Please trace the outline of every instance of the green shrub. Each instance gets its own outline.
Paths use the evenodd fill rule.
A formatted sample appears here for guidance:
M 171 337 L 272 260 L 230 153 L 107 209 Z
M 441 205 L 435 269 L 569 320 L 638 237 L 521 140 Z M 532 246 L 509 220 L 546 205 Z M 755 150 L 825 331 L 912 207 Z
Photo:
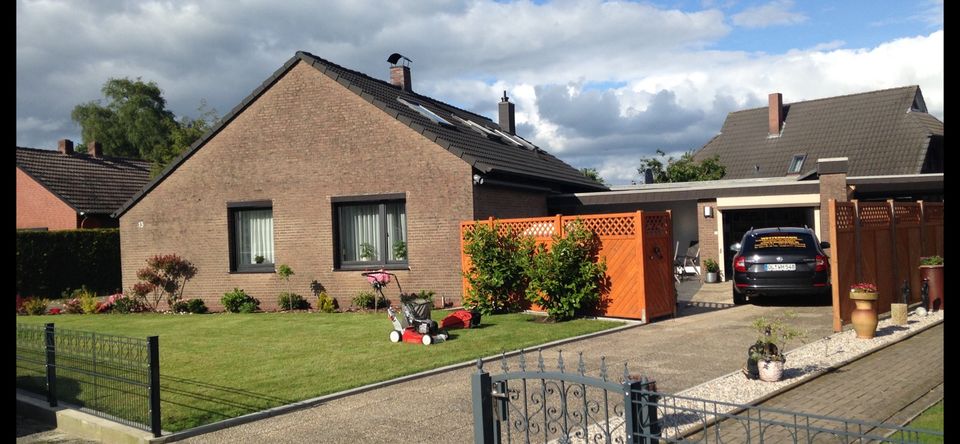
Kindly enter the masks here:
M 121 286 L 120 248 L 119 231 L 115 229 L 84 229 L 82 230 L 34 231 L 18 230 L 16 234 L 16 285 L 18 294 L 26 294 L 50 298 L 57 298 L 66 290 L 79 287 L 84 284 L 97 293 L 104 294 L 115 293 Z
M 185 301 L 176 301 L 171 309 L 176 313 L 191 313 L 200 314 L 207 313 L 208 309 L 202 299 L 192 299 Z
M 382 296 L 377 296 L 371 291 L 364 290 L 359 292 L 352 300 L 352 304 L 357 307 L 370 309 L 375 307 L 375 300 L 377 307 L 385 307 L 388 305 L 388 301 Z
M 934 256 L 922 257 L 920 261 L 920 265 L 930 266 L 935 265 L 942 265 L 944 264 L 942 256 L 935 255 Z
M 464 298 L 464 306 L 477 310 L 486 315 L 496 313 L 513 312 L 521 310 L 523 305 L 523 297 L 528 281 L 524 270 L 528 266 L 534 246 L 534 239 L 527 237 L 521 237 L 509 230 L 503 235 L 499 234 L 496 222 L 492 227 L 477 223 L 472 230 L 465 233 L 465 242 L 464 251 L 470 258 L 470 269 L 464 273 L 470 287 L 468 293 Z
M 559 321 L 571 319 L 582 310 L 595 308 L 600 299 L 602 290 L 605 286 L 606 262 L 596 260 L 600 245 L 599 239 L 577 219 L 566 231 L 566 235 L 562 237 L 558 234 L 553 235 L 551 248 L 538 246 L 527 271 L 529 283 L 526 293 L 527 299 L 545 309 L 552 318 Z
M 249 313 L 257 311 L 259 308 L 259 300 L 248 295 L 243 291 L 245 290 L 235 288 L 233 291 L 225 293 L 221 300 L 222 304 L 227 311 L 235 313 Z
M 279 294 L 278 303 L 281 310 L 292 310 L 309 309 L 310 305 L 308 301 L 298 294 L 289 292 L 284 292 Z
M 100 303 L 98 299 L 94 293 L 90 292 L 84 292 L 79 298 L 80 306 L 84 314 L 92 314 L 97 313 Z
M 132 292 L 147 303 L 152 310 L 157 311 L 161 300 L 165 296 L 169 307 L 173 308 L 176 303 L 181 300 L 184 288 L 188 280 L 194 277 L 198 270 L 192 263 L 174 254 L 167 255 L 156 255 L 146 259 L 147 266 L 137 271 L 137 277 L 141 281 L 133 285 Z
M 26 299 L 23 303 L 23 310 L 29 315 L 42 315 L 46 314 L 49 303 L 48 299 L 35 297 Z
M 116 313 L 126 314 L 131 313 L 136 313 L 146 311 L 147 307 L 140 299 L 128 295 L 124 295 L 121 297 L 115 298 L 112 303 L 112 311 Z
M 336 311 L 339 307 L 336 299 L 330 297 L 325 291 L 320 291 L 317 296 L 318 298 L 317 307 L 318 311 L 326 313 L 332 313 Z
M 719 264 L 714 260 L 710 258 L 706 258 L 703 262 L 705 268 L 708 273 L 719 273 Z

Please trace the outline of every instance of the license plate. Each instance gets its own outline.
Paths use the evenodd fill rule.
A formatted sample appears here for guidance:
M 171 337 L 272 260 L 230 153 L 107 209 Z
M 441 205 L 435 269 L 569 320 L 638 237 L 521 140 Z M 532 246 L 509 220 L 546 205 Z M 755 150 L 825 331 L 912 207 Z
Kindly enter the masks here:
M 764 264 L 764 271 L 796 271 L 796 263 L 785 263 L 783 264 Z

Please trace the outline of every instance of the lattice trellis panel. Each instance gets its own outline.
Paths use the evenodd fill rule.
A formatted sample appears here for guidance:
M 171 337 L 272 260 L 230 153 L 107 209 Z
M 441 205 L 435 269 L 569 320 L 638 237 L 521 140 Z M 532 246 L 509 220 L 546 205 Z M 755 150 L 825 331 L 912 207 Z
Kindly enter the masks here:
M 636 231 L 633 216 L 613 216 L 615 217 L 579 218 L 579 219 L 587 229 L 593 232 L 598 236 L 631 236 L 636 234 Z M 578 218 L 564 217 L 564 228 L 570 227 L 574 220 Z
M 554 232 L 553 219 L 546 219 L 538 220 L 534 219 L 532 220 L 496 220 L 495 222 L 499 233 L 503 235 L 510 231 L 516 234 L 520 234 L 530 236 L 541 236 L 550 237 Z
M 891 220 L 889 208 L 888 204 L 884 203 L 861 203 L 859 206 L 859 219 L 862 226 L 882 227 L 890 224 Z
M 854 229 L 855 217 L 855 207 L 853 203 L 837 202 L 836 207 L 837 218 L 836 223 L 836 229 L 839 231 L 846 231 Z
M 924 204 L 924 216 L 927 222 L 942 223 L 944 219 L 943 204 L 938 203 L 936 204 Z
M 915 203 L 907 203 L 895 202 L 893 207 L 895 220 L 898 225 L 903 225 L 907 226 L 914 225 L 919 225 L 921 221 L 921 216 L 920 205 Z
M 644 224 L 645 236 L 657 238 L 667 237 L 671 235 L 671 219 L 667 214 L 663 213 L 659 214 L 655 213 L 650 215 L 644 214 Z

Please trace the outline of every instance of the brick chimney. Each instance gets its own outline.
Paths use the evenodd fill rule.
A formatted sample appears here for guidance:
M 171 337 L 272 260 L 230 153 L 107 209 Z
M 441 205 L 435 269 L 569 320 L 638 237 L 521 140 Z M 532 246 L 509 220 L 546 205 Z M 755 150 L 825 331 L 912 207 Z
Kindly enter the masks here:
M 782 127 L 784 121 L 784 117 L 781 93 L 771 93 L 769 96 L 769 136 L 773 137 L 777 137 L 780 135 Z
M 505 90 L 499 106 L 499 126 L 510 135 L 516 135 L 515 120 L 515 104 L 510 103 Z
M 399 87 L 404 91 L 412 92 L 412 87 L 411 74 L 409 66 L 394 65 L 390 67 L 390 78 L 391 84 Z
M 102 147 L 102 143 L 95 141 L 90 141 L 87 146 L 87 154 L 93 157 L 99 158 L 103 158 Z
M 72 155 L 74 152 L 74 146 L 72 141 L 68 139 L 62 139 L 58 141 L 58 150 L 61 154 Z

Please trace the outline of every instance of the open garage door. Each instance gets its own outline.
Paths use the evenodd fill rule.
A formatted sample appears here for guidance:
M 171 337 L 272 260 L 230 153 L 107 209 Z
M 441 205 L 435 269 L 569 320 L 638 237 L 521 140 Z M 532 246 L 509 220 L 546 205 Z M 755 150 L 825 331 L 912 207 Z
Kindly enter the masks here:
M 731 245 L 740 241 L 744 234 L 752 228 L 785 227 L 815 227 L 814 207 L 783 207 L 781 208 L 741 209 L 723 210 L 723 238 L 724 264 L 723 273 L 724 279 L 728 279 L 732 274 L 732 260 L 734 253 L 729 249 Z

